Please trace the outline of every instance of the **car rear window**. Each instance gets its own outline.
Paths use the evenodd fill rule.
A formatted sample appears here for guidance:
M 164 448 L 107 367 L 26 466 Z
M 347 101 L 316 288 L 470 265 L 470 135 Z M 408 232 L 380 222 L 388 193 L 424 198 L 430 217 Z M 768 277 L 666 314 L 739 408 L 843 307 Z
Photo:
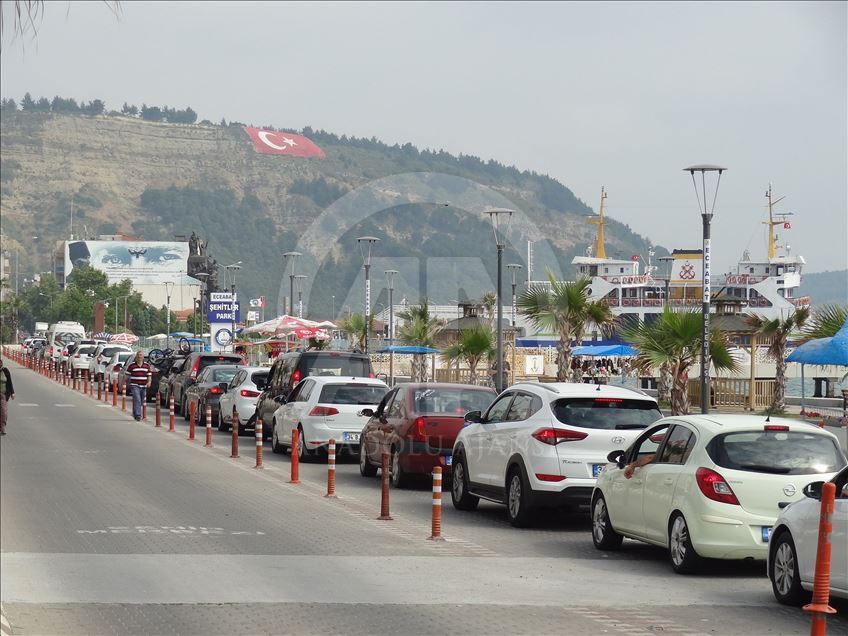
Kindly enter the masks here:
M 707 446 L 707 452 L 712 460 L 718 465 L 725 468 L 753 472 L 792 475 L 817 474 L 839 471 L 845 464 L 845 460 L 836 443 L 829 437 L 814 432 L 794 431 L 770 431 L 762 430 L 758 431 L 728 433 L 716 436 Z
M 420 414 L 439 414 L 462 415 L 470 411 L 483 411 L 488 408 L 496 396 L 494 391 L 479 389 L 442 388 L 420 388 L 412 391 L 413 411 Z
M 319 398 L 318 403 L 356 405 L 365 405 L 378 404 L 389 389 L 388 388 L 379 386 L 369 386 L 347 383 L 349 384 L 330 384 L 323 387 Z
M 304 355 L 299 365 L 302 377 L 313 376 L 368 377 L 372 374 L 372 367 L 369 359 L 364 357 L 341 354 L 320 355 Z
M 108 347 L 103 349 L 102 354 L 103 358 L 108 358 L 115 355 L 117 353 L 123 351 L 127 351 L 126 347 Z
M 258 388 L 263 388 L 267 383 L 269 373 L 267 370 L 262 372 L 256 372 L 251 375 L 251 382 Z
M 212 374 L 213 374 L 212 381 L 218 383 L 225 382 L 229 383 L 231 381 L 238 371 L 238 369 L 228 368 L 222 369 L 213 369 Z
M 225 355 L 221 355 L 217 356 L 206 356 L 200 357 L 198 367 L 198 373 L 207 367 L 215 365 L 223 365 L 242 364 L 244 360 L 239 356 Z
M 571 426 L 586 428 L 616 430 L 643 429 L 663 417 L 655 402 L 647 400 L 598 397 L 599 398 L 565 398 L 557 400 L 552 404 L 553 413 L 559 422 Z
M 79 348 L 79 353 L 82 354 L 90 355 L 96 350 L 96 346 L 83 346 Z

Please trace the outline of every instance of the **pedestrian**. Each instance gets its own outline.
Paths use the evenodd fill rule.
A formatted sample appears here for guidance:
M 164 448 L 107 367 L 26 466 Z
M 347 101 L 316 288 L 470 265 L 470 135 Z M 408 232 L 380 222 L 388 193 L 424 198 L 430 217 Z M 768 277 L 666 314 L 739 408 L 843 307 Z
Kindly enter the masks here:
M 3 363 L 2 357 L 0 357 L 0 435 L 6 435 L 5 428 L 6 428 L 8 413 L 8 401 L 14 399 L 15 395 L 12 381 L 10 373 Z
M 150 365 L 144 361 L 144 355 L 142 351 L 138 351 L 135 356 L 135 360 L 127 367 L 126 374 L 128 378 L 128 383 L 132 394 L 133 408 L 133 415 L 136 421 L 140 421 L 142 417 L 142 410 L 143 402 L 146 398 L 147 388 L 151 385 L 152 379 L 152 371 Z

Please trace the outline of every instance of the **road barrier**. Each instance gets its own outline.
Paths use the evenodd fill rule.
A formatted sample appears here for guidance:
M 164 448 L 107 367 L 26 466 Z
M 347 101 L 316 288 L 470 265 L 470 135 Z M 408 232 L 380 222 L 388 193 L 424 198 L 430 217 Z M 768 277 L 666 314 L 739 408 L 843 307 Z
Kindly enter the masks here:
M 804 606 L 803 610 L 812 612 L 811 636 L 825 636 L 827 615 L 836 613 L 836 610 L 829 605 L 829 593 L 831 562 L 831 544 L 830 537 L 832 530 L 832 517 L 834 510 L 834 505 L 836 486 L 831 482 L 827 482 L 822 485 L 819 531 L 815 567 L 814 582 L 812 602 Z
M 264 444 L 263 427 L 262 419 L 257 417 L 255 427 L 256 451 L 256 463 L 254 468 L 261 469 L 263 468 L 263 448 Z
M 205 447 L 212 447 L 212 411 L 211 406 L 207 403 L 205 412 L 206 422 L 206 430 Z
M 102 400 L 102 388 L 103 383 L 101 378 L 97 382 L 97 400 L 100 401 Z
M 330 439 L 328 449 L 327 480 L 327 492 L 325 497 L 330 498 L 335 498 L 336 474 L 336 448 L 334 439 Z
M 113 380 L 112 387 L 112 406 L 116 409 L 118 405 L 117 400 L 117 380 Z
M 196 410 L 196 406 L 194 402 L 189 403 L 189 434 L 187 440 L 190 441 L 195 441 Z
M 232 428 L 231 445 L 231 458 L 239 458 L 238 447 L 238 443 L 239 421 L 238 414 L 235 404 L 232 410 L 232 423 L 231 430 Z
M 126 383 L 125 381 L 121 387 L 121 411 L 124 412 L 126 411 Z
M 392 520 L 390 513 L 389 488 L 390 468 L 389 454 L 383 451 L 382 458 L 382 471 L 381 480 L 382 484 L 381 493 L 381 513 L 377 520 Z
M 300 484 L 299 475 L 299 457 L 298 453 L 299 437 L 300 430 L 295 428 L 292 432 L 290 454 L 291 452 L 291 475 L 289 483 L 294 484 Z
M 89 393 L 89 388 L 88 377 L 86 373 L 84 376 L 83 374 L 83 391 L 84 395 Z
M 175 409 L 174 396 L 171 394 L 169 397 L 169 427 L 168 432 L 175 432 Z
M 155 427 L 157 428 L 161 427 L 161 401 L 157 393 L 156 398 L 155 417 Z
M 440 541 L 445 540 L 441 535 L 442 507 L 442 467 L 434 467 L 433 476 L 432 514 L 431 535 L 428 540 Z

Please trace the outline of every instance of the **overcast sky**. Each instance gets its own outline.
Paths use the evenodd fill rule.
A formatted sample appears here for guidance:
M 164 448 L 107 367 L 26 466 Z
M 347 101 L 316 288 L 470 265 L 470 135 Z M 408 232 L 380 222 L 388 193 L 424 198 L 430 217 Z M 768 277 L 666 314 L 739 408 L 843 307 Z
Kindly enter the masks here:
M 764 256 L 765 189 L 771 181 L 776 195 L 787 195 L 779 210 L 795 212 L 791 230 L 783 233 L 793 252 L 806 256 L 809 272 L 846 268 L 848 247 L 848 96 L 848 19 L 845 2 L 699 3 L 358 3 L 123 2 L 118 18 L 102 2 L 48 2 L 36 37 L 10 38 L 10 21 L 6 21 L 0 73 L 2 96 L 18 99 L 24 94 L 103 99 L 111 109 L 127 103 L 194 107 L 201 118 L 233 120 L 295 128 L 307 125 L 335 132 L 478 156 L 552 175 L 595 209 L 602 184 L 607 187 L 609 214 L 666 248 L 700 246 L 701 227 L 691 180 L 681 169 L 694 163 L 717 163 L 729 168 L 721 182 L 713 228 L 714 253 L 719 271 L 727 271 L 747 246 L 754 256 Z

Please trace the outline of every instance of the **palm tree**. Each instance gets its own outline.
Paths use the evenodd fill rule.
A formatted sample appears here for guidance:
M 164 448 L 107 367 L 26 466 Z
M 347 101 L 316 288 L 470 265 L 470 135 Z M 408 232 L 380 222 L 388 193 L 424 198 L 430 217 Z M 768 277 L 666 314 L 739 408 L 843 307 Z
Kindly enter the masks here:
M 785 409 L 786 368 L 786 352 L 787 342 L 792 332 L 803 328 L 811 314 L 809 308 L 799 308 L 785 318 L 767 319 L 761 316 L 753 315 L 748 320 L 748 324 L 754 328 L 757 334 L 772 339 L 772 342 L 768 349 L 768 355 L 776 361 L 775 387 L 771 406 L 771 410 L 780 412 Z
M 495 341 L 493 331 L 487 326 L 482 324 L 460 332 L 457 343 L 447 348 L 442 354 L 442 358 L 449 363 L 461 359 L 468 363 L 470 372 L 470 384 L 474 385 L 478 384 L 477 367 L 481 360 L 487 357 L 495 349 Z
M 671 405 L 672 415 L 686 415 L 689 411 L 687 384 L 689 370 L 700 360 L 702 341 L 702 317 L 700 312 L 675 311 L 668 307 L 651 323 L 639 322 L 622 329 L 623 338 L 639 350 L 635 360 L 637 367 L 646 371 L 667 365 L 672 377 L 671 396 Z M 736 363 L 728 348 L 725 337 L 719 329 L 711 328 L 709 349 L 711 361 L 716 370 L 735 370 Z
M 496 322 L 496 310 L 497 296 L 494 291 L 488 291 L 483 294 L 481 301 L 486 313 L 490 329 L 494 331 Z
M 421 299 L 420 303 L 398 313 L 398 318 L 405 322 L 396 328 L 396 338 L 401 344 L 411 346 L 434 347 L 436 334 L 444 327 L 444 320 L 429 315 L 429 304 L 426 297 Z M 413 354 L 413 358 L 411 374 L 413 383 L 426 381 L 427 375 L 426 354 Z
M 367 333 L 365 326 L 365 320 L 361 314 L 354 313 L 340 320 L 339 325 L 340 329 L 347 335 L 349 343 L 361 350 L 364 350 Z M 369 315 L 369 322 L 373 327 L 373 315 Z
M 557 380 L 561 382 L 567 381 L 571 362 L 571 341 L 575 340 L 578 345 L 582 342 L 587 323 L 594 323 L 604 331 L 613 324 L 613 315 L 606 303 L 590 301 L 588 292 L 590 281 L 587 277 L 574 282 L 559 282 L 549 270 L 550 289 L 542 287 L 532 287 L 522 293 L 517 302 L 518 311 L 526 316 L 536 328 L 553 331 L 559 335 Z
M 812 314 L 809 319 L 802 332 L 801 342 L 805 342 L 809 340 L 835 336 L 848 319 L 848 306 L 830 305 L 824 305 Z

